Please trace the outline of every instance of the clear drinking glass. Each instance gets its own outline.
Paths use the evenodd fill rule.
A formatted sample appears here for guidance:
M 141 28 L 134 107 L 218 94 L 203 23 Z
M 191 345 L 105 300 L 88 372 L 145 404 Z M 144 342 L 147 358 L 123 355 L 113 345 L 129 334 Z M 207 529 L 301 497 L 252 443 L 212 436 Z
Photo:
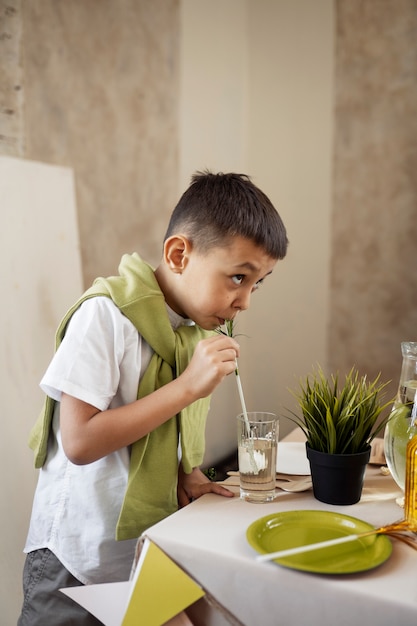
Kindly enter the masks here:
M 238 433 L 238 458 L 240 481 L 240 497 L 250 502 L 261 503 L 272 501 L 275 496 L 276 468 L 279 427 L 279 420 L 275 414 L 266 412 L 248 412 L 246 416 L 242 414 L 237 416 Z

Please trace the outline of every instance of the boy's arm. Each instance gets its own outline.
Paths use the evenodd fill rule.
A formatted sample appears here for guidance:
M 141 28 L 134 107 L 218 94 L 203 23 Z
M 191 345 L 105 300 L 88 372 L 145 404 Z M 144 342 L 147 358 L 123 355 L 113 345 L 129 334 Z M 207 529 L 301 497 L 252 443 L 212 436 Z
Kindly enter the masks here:
M 117 450 L 132 444 L 156 428 L 196 400 L 209 395 L 226 376 L 235 370 L 235 360 L 239 353 L 239 346 L 234 339 L 221 335 L 217 335 L 199 342 L 189 365 L 179 377 L 150 394 L 125 406 L 99 411 L 96 407 L 64 393 L 61 398 L 60 418 L 62 441 L 66 455 L 74 464 L 88 464 Z

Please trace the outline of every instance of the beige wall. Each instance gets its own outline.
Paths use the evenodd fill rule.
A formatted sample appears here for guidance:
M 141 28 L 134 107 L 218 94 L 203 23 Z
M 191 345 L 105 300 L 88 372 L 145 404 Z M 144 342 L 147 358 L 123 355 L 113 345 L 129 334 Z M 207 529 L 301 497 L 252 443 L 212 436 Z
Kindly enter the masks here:
M 179 148 L 180 184 L 182 189 L 188 186 L 192 172 L 207 168 L 217 171 L 230 171 L 247 172 L 247 82 L 248 78 L 247 55 L 247 18 L 246 3 L 239 0 L 231 0 L 226 3 L 221 0 L 215 0 L 209 3 L 204 0 L 182 0 L 181 5 L 182 34 L 180 47 L 181 57 L 179 123 L 180 134 Z M 232 451 L 236 438 L 235 417 L 240 410 L 235 378 L 230 376 L 213 395 L 206 438 L 206 465 L 212 464 Z M 245 394 L 250 390 L 245 380 Z
M 330 0 L 283 2 L 261 0 L 255 3 L 248 1 L 249 84 L 248 147 L 248 169 L 272 198 L 287 225 L 290 244 L 287 258 L 277 266 L 270 284 L 267 280 L 260 293 L 253 298 L 253 310 L 248 313 L 246 331 L 250 338 L 247 343 L 250 359 L 243 362 L 244 372 L 251 385 L 251 404 L 255 407 L 270 408 L 282 415 L 287 411 L 283 408 L 294 405 L 287 389 L 297 387 L 299 377 L 309 371 L 313 363 L 320 362 L 327 367 L 326 336 L 329 318 L 328 291 L 330 256 L 330 202 L 332 143 L 333 73 L 333 4 Z
M 137 249 L 154 264 L 157 260 L 168 214 L 195 169 L 247 171 L 276 204 L 289 230 L 290 245 L 288 258 L 279 264 L 239 323 L 242 349 L 241 369 L 248 407 L 282 412 L 292 401 L 288 390 L 318 362 L 327 367 L 344 369 L 356 364 L 371 373 L 376 369 L 397 380 L 399 375 L 399 341 L 416 338 L 416 202 L 414 176 L 416 169 L 416 0 L 314 0 L 101 0 L 0 0 L 1 37 L 0 42 L 0 153 L 73 168 L 74 174 L 84 283 L 89 283 L 95 275 L 114 273 L 121 253 Z M 235 440 L 234 416 L 240 408 L 232 376 L 215 395 L 209 424 L 207 463 L 230 449 Z M 31 504 L 26 499 L 12 511 L 20 519 L 19 534 L 9 541 L 0 576 L 10 582 L 7 591 L 1 585 L 0 602 L 13 624 L 20 602 L 20 559 L 25 532 L 22 522 Z M 33 413 L 20 418 L 21 405 L 11 410 L 18 437 L 23 443 L 39 408 L 34 402 Z M 21 482 L 27 479 L 24 465 L 16 470 Z M 37 391 L 38 375 L 26 383 Z M 6 502 L 0 515 L 10 514 Z M 63 203 L 56 204 L 57 213 L 63 212 Z
M 330 239 L 329 232 L 332 143 L 333 9 L 331 0 L 293 2 L 224 0 L 182 0 L 180 134 L 180 168 L 182 185 L 188 184 L 192 170 L 208 166 L 218 170 L 234 170 L 248 172 L 277 206 L 287 226 L 291 243 L 287 259 L 279 263 L 273 275 L 253 298 L 251 309 L 239 318 L 238 329 L 242 350 L 240 366 L 248 410 L 271 410 L 281 415 L 293 402 L 287 388 L 295 386 L 299 375 L 309 370 L 317 360 L 326 366 L 326 334 L 328 322 L 328 298 Z M 236 435 L 235 416 L 240 409 L 234 380 L 229 380 L 214 395 L 207 439 L 208 459 L 230 449 Z M 281 436 L 292 426 L 281 419 Z

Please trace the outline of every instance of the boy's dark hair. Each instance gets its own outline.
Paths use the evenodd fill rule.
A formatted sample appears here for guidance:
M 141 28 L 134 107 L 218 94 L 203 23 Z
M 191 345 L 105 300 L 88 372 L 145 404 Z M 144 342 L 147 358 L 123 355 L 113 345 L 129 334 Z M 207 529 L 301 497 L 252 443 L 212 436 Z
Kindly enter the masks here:
M 256 186 L 247 175 L 232 173 L 213 173 L 206 171 L 194 173 L 190 186 L 181 197 L 171 216 L 165 239 L 176 233 L 183 232 L 199 252 L 205 252 L 214 246 L 227 245 L 227 240 L 235 236 L 239 236 L 250 239 L 257 245 L 263 248 L 268 255 L 274 259 L 284 259 L 287 249 L 288 241 L 285 227 L 278 213 L 266 195 Z

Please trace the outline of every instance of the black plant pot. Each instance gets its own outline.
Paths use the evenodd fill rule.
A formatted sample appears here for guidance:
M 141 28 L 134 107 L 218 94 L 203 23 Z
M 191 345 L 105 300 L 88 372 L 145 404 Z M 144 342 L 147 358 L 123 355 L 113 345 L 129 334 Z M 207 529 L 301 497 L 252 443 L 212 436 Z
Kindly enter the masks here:
M 306 442 L 306 450 L 310 465 L 314 495 L 317 500 L 330 504 L 339 505 L 351 505 L 359 501 L 361 497 L 366 466 L 369 461 L 371 450 L 370 446 L 363 452 L 352 454 L 329 454 L 312 449 Z

